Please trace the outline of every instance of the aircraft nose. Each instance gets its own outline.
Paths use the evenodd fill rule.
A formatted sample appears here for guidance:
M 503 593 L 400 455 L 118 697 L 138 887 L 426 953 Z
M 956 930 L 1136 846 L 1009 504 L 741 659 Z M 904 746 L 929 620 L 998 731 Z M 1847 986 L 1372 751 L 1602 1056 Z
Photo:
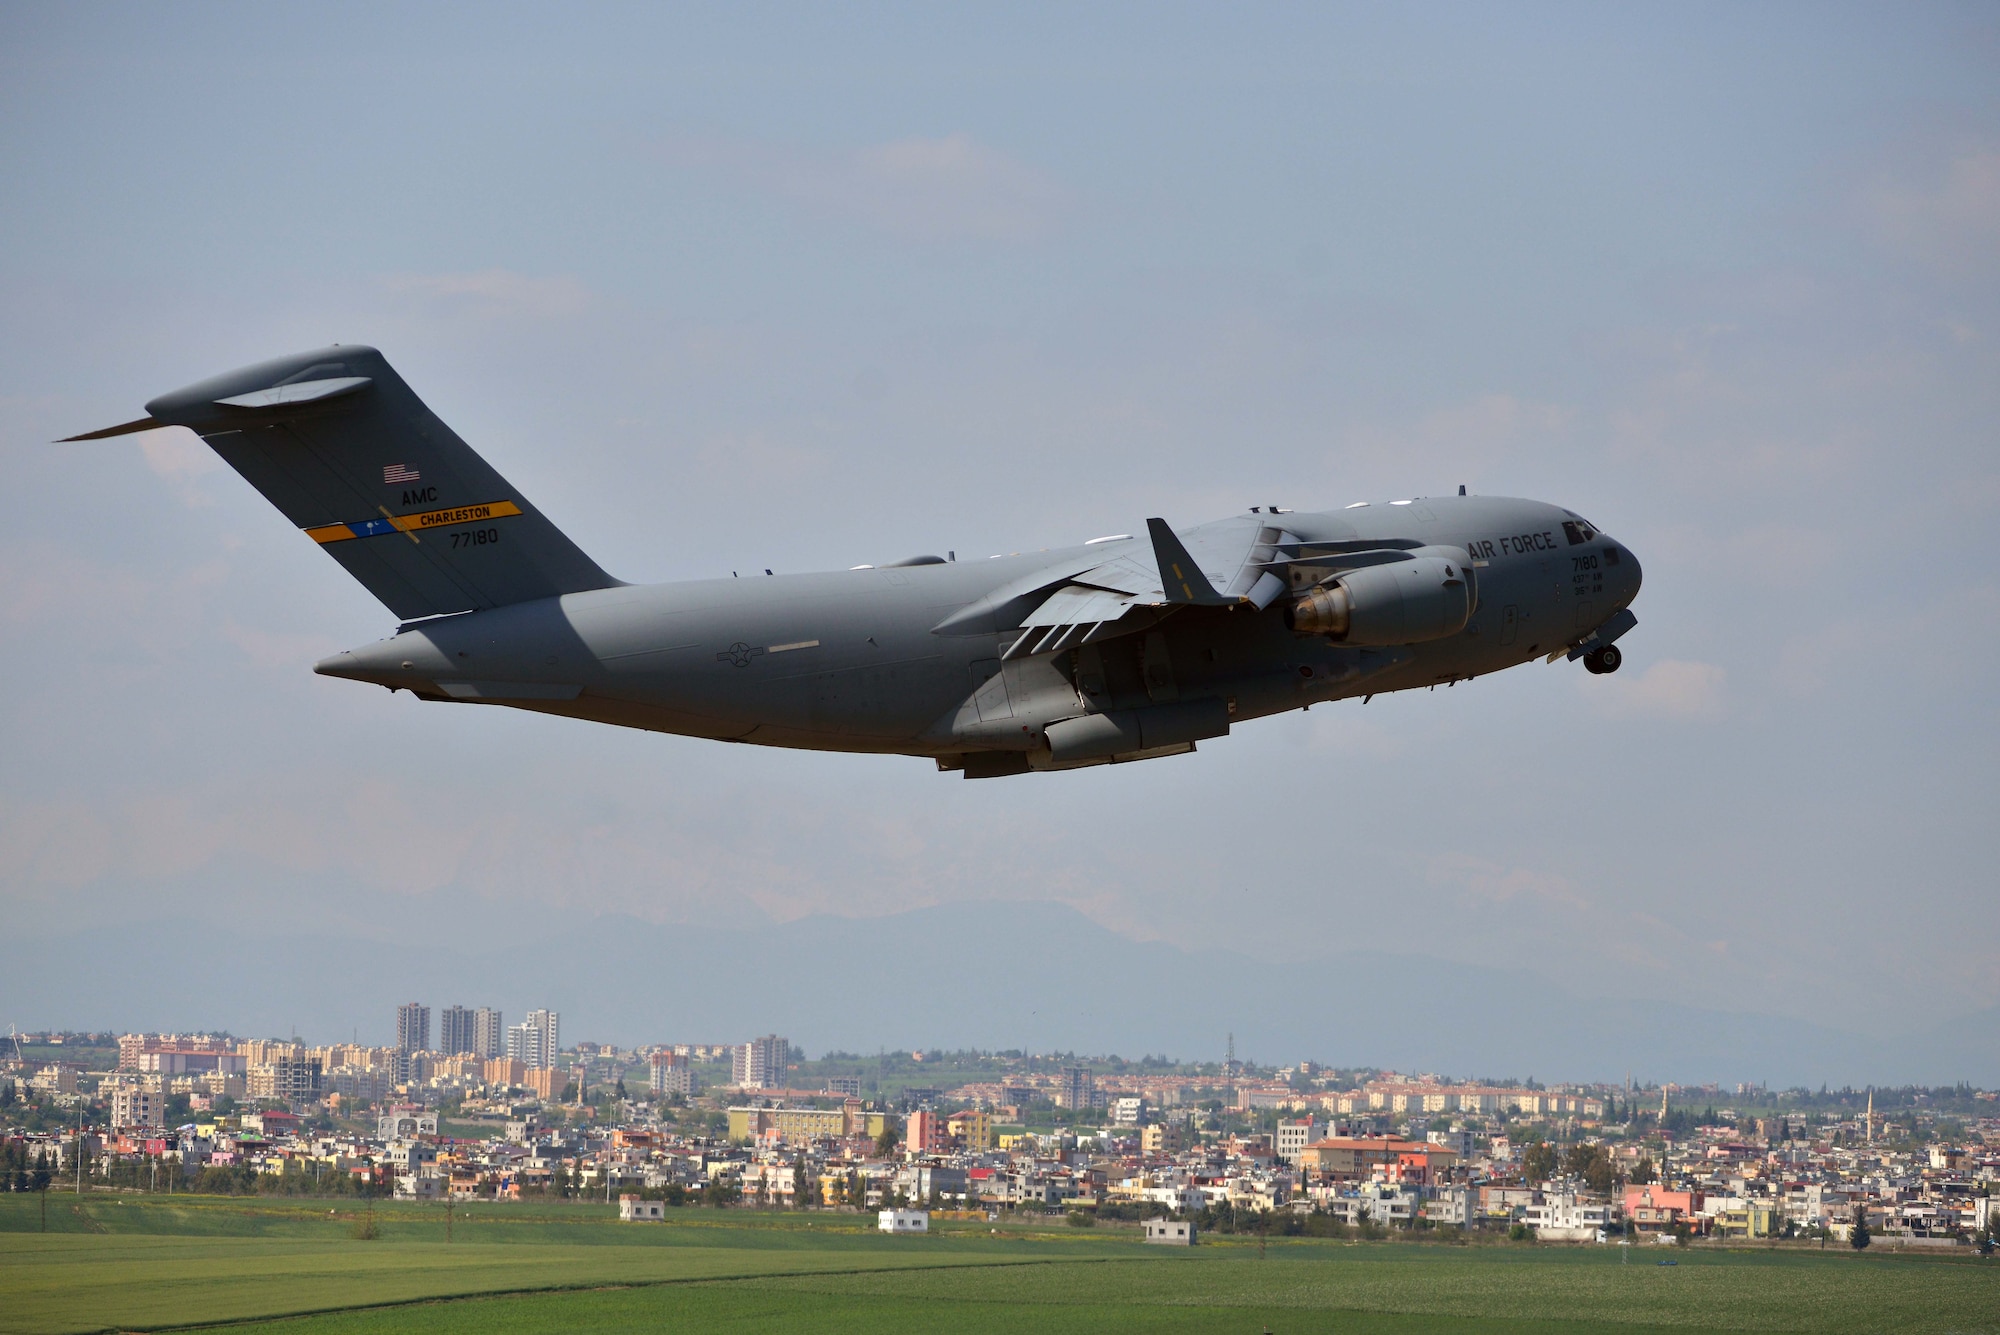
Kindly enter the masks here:
M 1620 591 L 1624 602 L 1628 604 L 1635 599 L 1643 580 L 1643 570 L 1639 560 L 1629 547 L 1619 544 L 1614 548 L 1619 554 L 1619 575 Z

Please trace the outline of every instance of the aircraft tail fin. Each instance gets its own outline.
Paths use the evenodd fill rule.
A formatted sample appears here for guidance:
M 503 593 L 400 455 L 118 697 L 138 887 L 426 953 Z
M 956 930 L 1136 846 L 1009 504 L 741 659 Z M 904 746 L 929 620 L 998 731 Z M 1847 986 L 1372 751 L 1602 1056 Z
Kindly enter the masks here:
M 227 373 L 152 400 L 148 419 L 71 439 L 90 439 L 163 425 L 186 425 L 402 620 L 510 604 L 618 584 L 436 416 L 373 347 L 336 345 Z

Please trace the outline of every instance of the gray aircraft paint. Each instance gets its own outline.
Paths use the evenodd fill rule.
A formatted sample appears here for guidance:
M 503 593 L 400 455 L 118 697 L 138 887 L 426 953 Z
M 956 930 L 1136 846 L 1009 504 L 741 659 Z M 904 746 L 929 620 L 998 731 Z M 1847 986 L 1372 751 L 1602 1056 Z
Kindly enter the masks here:
M 634 586 L 614 581 L 443 424 L 371 347 L 335 346 L 234 371 L 151 401 L 147 418 L 76 439 L 187 425 L 402 618 L 394 637 L 322 660 L 317 672 L 409 690 L 428 700 L 492 704 L 650 730 L 764 745 L 936 757 L 940 767 L 979 777 L 1182 754 L 1243 721 L 1330 700 L 1453 683 L 1544 657 L 1588 657 L 1592 670 L 1616 670 L 1612 641 L 1629 629 L 1642 574 L 1636 557 L 1569 511 L 1543 502 L 1459 494 L 1307 513 L 1260 508 L 1179 533 L 1153 520 L 1146 535 L 980 561 L 922 559 L 883 568 Z M 1294 600 L 1337 583 L 1367 624 L 1389 626 L 1385 642 L 1353 643 L 1291 627 Z M 1397 643 L 1399 616 L 1423 623 Z

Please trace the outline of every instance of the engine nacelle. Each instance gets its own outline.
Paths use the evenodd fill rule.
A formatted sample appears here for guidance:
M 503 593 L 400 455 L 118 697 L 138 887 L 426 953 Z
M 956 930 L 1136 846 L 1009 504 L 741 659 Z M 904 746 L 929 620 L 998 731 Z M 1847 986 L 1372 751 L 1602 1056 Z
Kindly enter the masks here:
M 1331 584 L 1314 588 L 1296 599 L 1287 611 L 1287 623 L 1298 632 L 1323 634 L 1342 644 L 1391 646 L 1440 639 L 1464 630 L 1477 604 L 1467 564 L 1454 557 L 1428 556 L 1344 572 Z

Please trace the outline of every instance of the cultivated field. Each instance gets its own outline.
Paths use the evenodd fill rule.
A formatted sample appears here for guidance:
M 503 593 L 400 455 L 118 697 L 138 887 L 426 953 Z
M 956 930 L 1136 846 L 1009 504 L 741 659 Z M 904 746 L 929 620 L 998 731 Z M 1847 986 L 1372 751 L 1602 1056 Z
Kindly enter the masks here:
M 666 1225 L 619 1225 L 602 1205 L 461 1206 L 447 1244 L 441 1207 L 378 1207 L 374 1240 L 352 1236 L 364 1215 L 351 1203 L 251 1201 L 52 1195 L 46 1236 L 33 1197 L 0 1197 L 0 1334 L 161 1329 L 216 1323 L 302 1335 L 560 1331 L 567 1335 L 633 1330 L 1012 1331 L 1518 1331 L 1523 1332 L 1790 1331 L 2000 1334 L 2000 1265 L 1971 1258 L 1775 1251 L 1676 1251 L 1672 1267 L 1648 1249 L 1411 1245 L 1214 1239 L 1191 1251 L 1145 1248 L 1130 1231 L 946 1224 L 934 1237 L 884 1238 L 858 1217 L 679 1210 Z

